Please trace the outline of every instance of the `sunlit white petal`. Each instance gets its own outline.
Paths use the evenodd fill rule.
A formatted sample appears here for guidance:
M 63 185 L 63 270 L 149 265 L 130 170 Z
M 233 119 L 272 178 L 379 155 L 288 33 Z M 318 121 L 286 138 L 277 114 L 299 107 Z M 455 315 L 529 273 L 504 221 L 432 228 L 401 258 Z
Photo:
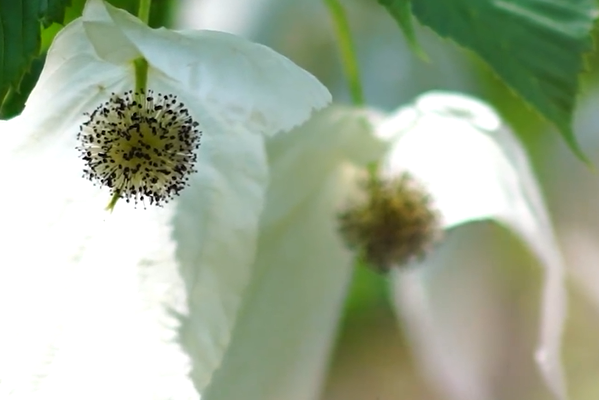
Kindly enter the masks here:
M 244 125 L 250 129 L 270 134 L 289 129 L 308 118 L 313 108 L 321 108 L 331 101 L 330 94 L 313 76 L 298 67 L 288 59 L 269 48 L 228 33 L 213 31 L 173 31 L 165 29 L 152 30 L 130 15 L 122 10 L 106 5 L 106 13 L 95 12 L 100 0 L 90 0 L 83 16 L 86 33 L 96 48 L 99 57 L 107 61 L 118 64 L 130 62 L 139 54 L 146 58 L 151 66 L 169 78 L 175 79 L 192 94 L 211 104 L 215 110 L 230 120 Z M 118 47 L 105 50 L 97 44 L 105 42 L 105 37 L 109 31 L 114 31 L 113 35 L 123 36 L 129 45 L 124 49 Z

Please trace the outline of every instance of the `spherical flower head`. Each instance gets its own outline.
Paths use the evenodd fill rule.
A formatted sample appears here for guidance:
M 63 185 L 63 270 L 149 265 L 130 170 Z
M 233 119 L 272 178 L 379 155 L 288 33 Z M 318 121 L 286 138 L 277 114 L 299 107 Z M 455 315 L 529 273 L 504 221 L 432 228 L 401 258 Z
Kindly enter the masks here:
M 339 216 L 340 232 L 349 247 L 360 251 L 367 264 L 379 272 L 388 272 L 392 267 L 406 265 L 416 258 L 421 259 L 432 246 L 441 237 L 440 218 L 438 212 L 433 208 L 431 198 L 421 185 L 409 174 L 405 172 L 392 179 L 386 180 L 371 176 L 362 186 L 366 198 L 343 211 Z
M 81 125 L 78 136 L 79 144 L 77 148 L 85 165 L 83 176 L 96 184 L 110 188 L 113 199 L 108 207 L 112 208 L 119 197 L 123 197 L 127 202 L 131 200 L 160 206 L 180 193 L 188 184 L 189 176 L 196 171 L 194 167 L 197 160 L 196 150 L 199 146 L 201 134 L 198 122 L 193 120 L 184 104 L 178 101 L 175 95 L 150 92 L 134 93 L 130 90 L 121 96 L 113 93 L 110 99 L 96 108 L 89 116 L 88 120 Z

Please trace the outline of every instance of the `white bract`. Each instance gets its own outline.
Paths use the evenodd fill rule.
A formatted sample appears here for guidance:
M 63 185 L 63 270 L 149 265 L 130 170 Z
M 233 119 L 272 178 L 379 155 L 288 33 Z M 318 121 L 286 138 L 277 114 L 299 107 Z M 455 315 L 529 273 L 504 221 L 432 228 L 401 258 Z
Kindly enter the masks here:
M 271 171 L 271 183 L 262 220 L 258 250 L 252 281 L 221 369 L 217 371 L 202 400 L 244 399 L 249 400 L 299 400 L 319 398 L 320 385 L 326 373 L 327 362 L 352 270 L 352 254 L 343 244 L 337 232 L 336 210 L 343 206 L 351 192 L 356 189 L 355 183 L 368 161 L 379 158 L 384 153 L 384 144 L 369 137 L 370 128 L 365 113 L 334 105 L 321 112 L 297 130 L 277 136 L 267 146 Z
M 566 309 L 566 299 L 563 261 L 538 186 L 529 166 L 523 148 L 492 110 L 479 102 L 457 95 L 431 94 L 418 100 L 414 108 L 402 112 L 382 127 L 384 133 L 396 131 L 398 125 L 404 125 L 387 158 L 386 173 L 391 175 L 407 168 L 425 184 L 441 211 L 446 229 L 479 220 L 494 220 L 517 234 L 537 257 L 545 271 L 539 344 L 536 359 L 547 385 L 559 399 L 567 398 L 561 361 L 561 339 Z M 468 333 L 456 322 L 443 323 L 447 297 L 442 292 L 443 284 L 437 280 L 438 267 L 426 261 L 411 271 L 396 273 L 394 277 L 395 303 L 412 328 L 412 338 L 426 365 L 443 384 L 443 388 L 459 399 L 471 399 L 490 398 L 485 386 L 491 384 L 479 378 L 485 374 L 479 370 L 484 360 L 466 358 L 460 352 L 460 346 L 468 346 L 463 336 L 474 337 L 480 328 L 472 324 Z M 456 368 L 456 360 L 460 360 L 460 367 Z
M 369 162 L 383 160 L 383 174 L 392 177 L 408 170 L 427 187 L 443 217 L 445 229 L 477 220 L 494 220 L 516 233 L 537 256 L 546 270 L 541 333 L 537 358 L 545 379 L 558 397 L 566 398 L 559 354 L 564 308 L 563 267 L 541 198 L 520 144 L 492 110 L 482 103 L 464 96 L 432 92 L 419 98 L 414 104 L 386 117 L 362 110 L 333 106 L 323 111 L 303 126 L 269 141 L 268 148 L 272 177 L 268 194 L 252 282 L 221 369 L 216 373 L 204 396 L 204 400 L 224 400 L 240 398 L 247 400 L 312 400 L 318 398 L 352 271 L 353 255 L 339 238 L 337 215 L 342 210 Z M 485 383 L 476 369 L 479 360 L 468 358 L 469 349 L 461 347 L 459 325 L 437 300 L 443 285 L 434 286 L 436 275 L 435 266 L 425 260 L 422 265 L 393 273 L 394 302 L 408 326 L 418 358 L 424 363 L 442 392 L 454 399 L 473 399 L 475 394 L 484 395 Z M 475 330 L 465 333 L 477 335 L 475 320 L 470 326 Z M 461 248 L 456 255 L 468 252 L 468 248 Z
M 258 238 L 258 225 L 269 178 L 263 138 L 296 126 L 330 101 L 330 94 L 313 76 L 267 47 L 222 32 L 153 30 L 128 13 L 97 0 L 88 0 L 82 16 L 60 31 L 49 50 L 44 68 L 21 116 L 0 125 L 2 140 L 0 177 L 6 190 L 0 201 L 0 230 L 3 242 L 0 265 L 0 398 L 25 399 L 193 399 L 207 385 L 225 350 L 250 276 Z M 82 178 L 84 164 L 76 150 L 79 127 L 100 104 L 135 87 L 133 60 L 142 57 L 148 61 L 147 89 L 174 96 L 185 105 L 203 133 L 194 172 L 182 194 L 161 208 L 128 204 L 121 200 L 111 215 L 104 210 L 110 198 L 109 190 Z

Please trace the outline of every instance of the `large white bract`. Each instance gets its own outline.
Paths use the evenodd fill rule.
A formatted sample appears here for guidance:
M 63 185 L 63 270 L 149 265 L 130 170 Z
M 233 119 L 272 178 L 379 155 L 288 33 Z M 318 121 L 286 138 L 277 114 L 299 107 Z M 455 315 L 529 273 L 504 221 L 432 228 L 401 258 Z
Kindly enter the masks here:
M 51 46 L 41 75 L 21 115 L 0 125 L 3 142 L 0 160 L 0 177 L 7 191 L 0 201 L 0 230 L 4 243 L 0 256 L 0 398 L 25 399 L 193 399 L 206 386 L 225 352 L 252 269 L 258 237 L 258 225 L 268 183 L 268 168 L 263 138 L 303 123 L 312 112 L 330 102 L 330 94 L 314 77 L 268 47 L 223 32 L 154 30 L 127 13 L 98 0 L 88 0 L 82 17 L 63 28 Z M 76 136 L 92 112 L 114 96 L 123 96 L 135 87 L 134 60 L 143 57 L 148 61 L 147 89 L 185 104 L 176 111 L 186 110 L 202 132 L 201 146 L 186 135 L 160 141 L 163 152 L 156 151 L 140 137 L 158 128 L 153 116 L 146 115 L 138 134 L 125 138 L 136 142 L 114 150 L 104 139 L 100 146 L 83 149 Z M 111 215 L 104 210 L 111 191 L 84 179 L 85 160 L 80 157 L 83 150 L 95 166 L 107 156 L 153 158 L 139 168 L 157 179 L 146 184 L 138 176 L 128 175 L 130 184 L 155 196 L 174 196 L 163 208 L 137 206 L 120 201 Z M 177 156 L 194 170 L 170 192 L 160 192 L 158 182 L 168 180 L 166 152 L 177 146 L 188 152 Z M 118 110 L 95 124 L 100 132 L 116 121 Z M 102 166 L 92 172 L 110 184 L 115 178 Z M 89 146 L 91 137 L 83 132 Z M 136 169 L 133 163 L 122 168 Z

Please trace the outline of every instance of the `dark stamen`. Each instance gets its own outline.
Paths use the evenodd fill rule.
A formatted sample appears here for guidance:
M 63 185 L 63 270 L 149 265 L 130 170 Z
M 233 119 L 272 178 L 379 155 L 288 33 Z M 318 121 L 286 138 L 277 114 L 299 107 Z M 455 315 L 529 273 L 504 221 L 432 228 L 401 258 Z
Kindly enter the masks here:
M 102 104 L 90 114 L 88 120 L 82 124 L 77 138 L 81 142 L 77 149 L 85 165 L 83 176 L 96 184 L 109 187 L 113 196 L 112 205 L 121 197 L 136 204 L 145 201 L 160 206 L 177 196 L 188 184 L 189 175 L 197 172 L 194 167 L 197 160 L 196 150 L 200 145 L 201 132 L 198 128 L 199 124 L 193 120 L 183 103 L 176 100 L 176 96 L 157 94 L 150 90 L 146 93 L 134 93 L 130 90 L 121 96 L 113 94 L 109 101 Z

